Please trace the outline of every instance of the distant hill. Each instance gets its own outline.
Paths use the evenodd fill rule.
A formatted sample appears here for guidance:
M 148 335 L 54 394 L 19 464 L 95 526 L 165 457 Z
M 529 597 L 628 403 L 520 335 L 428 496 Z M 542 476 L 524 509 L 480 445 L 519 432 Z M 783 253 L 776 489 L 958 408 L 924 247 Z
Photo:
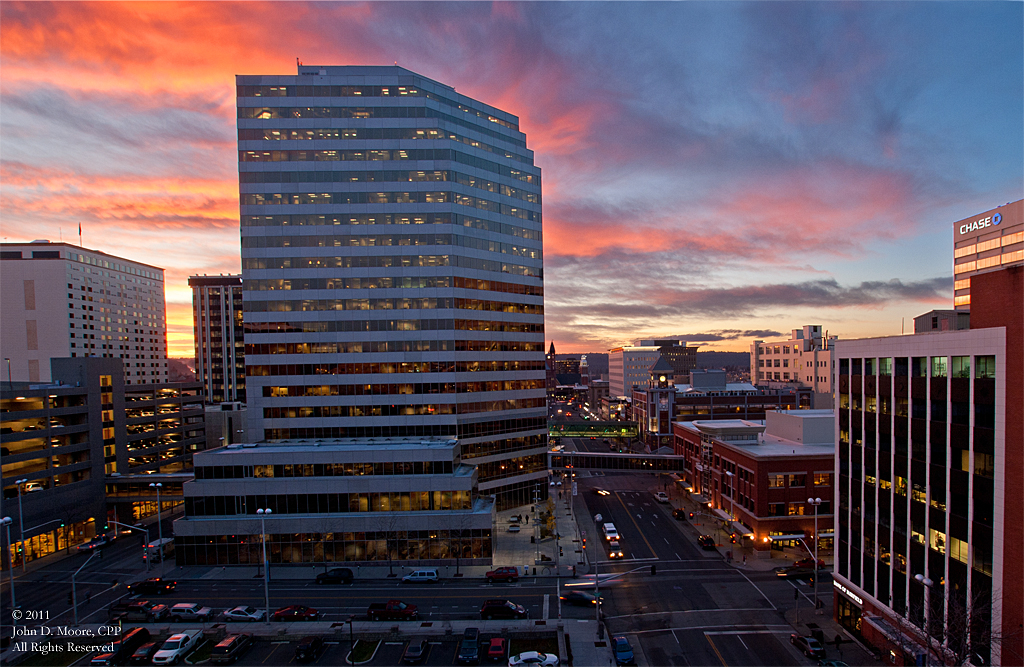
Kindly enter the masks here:
M 742 369 L 749 369 L 750 361 L 750 352 L 722 352 L 714 351 L 702 352 L 698 351 L 697 356 L 697 362 L 698 368 L 725 368 L 734 367 Z

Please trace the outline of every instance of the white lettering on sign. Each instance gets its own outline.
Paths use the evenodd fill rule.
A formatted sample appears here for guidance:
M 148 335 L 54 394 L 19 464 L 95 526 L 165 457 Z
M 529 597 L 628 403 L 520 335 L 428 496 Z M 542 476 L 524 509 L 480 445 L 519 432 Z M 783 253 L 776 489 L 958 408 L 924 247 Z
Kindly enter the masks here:
M 995 215 L 979 219 L 973 222 L 964 224 L 959 227 L 959 233 L 964 234 L 986 228 L 991 226 L 1000 224 L 1002 220 L 1001 214 L 995 214 Z
M 834 587 L 838 589 L 841 592 L 859 605 L 863 605 L 863 599 L 847 589 L 844 585 L 835 580 L 833 580 Z

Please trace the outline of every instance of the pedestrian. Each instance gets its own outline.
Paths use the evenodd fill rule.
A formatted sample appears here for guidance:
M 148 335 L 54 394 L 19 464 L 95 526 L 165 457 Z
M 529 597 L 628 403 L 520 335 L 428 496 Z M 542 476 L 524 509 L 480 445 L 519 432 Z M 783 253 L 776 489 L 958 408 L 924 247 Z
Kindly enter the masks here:
M 744 567 L 746 564 L 746 554 L 744 554 L 742 560 Z
M 529 516 L 528 514 L 525 518 L 525 525 L 529 525 Z

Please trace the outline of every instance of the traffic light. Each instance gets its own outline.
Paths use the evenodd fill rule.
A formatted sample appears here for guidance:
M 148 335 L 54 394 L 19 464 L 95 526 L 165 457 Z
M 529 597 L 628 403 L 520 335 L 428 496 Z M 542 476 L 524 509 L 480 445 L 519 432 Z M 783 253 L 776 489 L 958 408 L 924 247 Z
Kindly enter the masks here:
M 559 547 L 559 557 L 562 557 L 563 555 L 563 549 L 560 545 Z

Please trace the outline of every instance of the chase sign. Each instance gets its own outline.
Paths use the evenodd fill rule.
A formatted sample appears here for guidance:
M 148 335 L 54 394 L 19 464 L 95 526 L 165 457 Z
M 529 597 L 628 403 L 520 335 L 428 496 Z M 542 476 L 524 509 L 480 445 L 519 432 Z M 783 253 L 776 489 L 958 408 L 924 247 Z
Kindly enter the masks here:
M 1002 220 L 1002 215 L 998 213 L 994 214 L 994 215 L 976 220 L 976 221 L 964 224 L 959 227 L 959 233 L 964 234 L 1000 224 Z

